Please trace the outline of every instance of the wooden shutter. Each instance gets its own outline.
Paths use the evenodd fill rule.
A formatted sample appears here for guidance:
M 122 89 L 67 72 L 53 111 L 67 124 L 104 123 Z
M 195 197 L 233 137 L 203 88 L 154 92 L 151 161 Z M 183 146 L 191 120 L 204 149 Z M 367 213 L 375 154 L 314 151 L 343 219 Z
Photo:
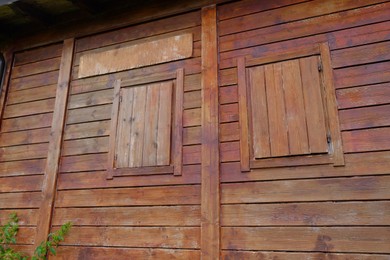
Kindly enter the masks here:
M 321 84 L 319 68 L 319 56 L 310 56 L 248 68 L 250 90 L 251 114 L 253 142 L 252 143 L 253 155 L 255 159 L 295 155 L 299 155 L 327 153 L 328 149 L 326 125 L 321 89 Z
M 166 82 L 156 83 L 142 86 L 123 88 L 121 92 L 118 116 L 116 146 L 116 160 L 115 164 L 116 168 L 157 166 L 170 165 L 171 123 L 172 90 L 173 84 L 171 80 Z

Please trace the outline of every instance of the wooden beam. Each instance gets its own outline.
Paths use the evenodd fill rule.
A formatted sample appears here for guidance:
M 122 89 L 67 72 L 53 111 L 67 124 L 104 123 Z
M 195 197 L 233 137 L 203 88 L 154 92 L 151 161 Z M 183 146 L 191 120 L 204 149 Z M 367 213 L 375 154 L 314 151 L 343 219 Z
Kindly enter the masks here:
M 219 259 L 220 249 L 220 201 L 219 178 L 219 161 L 218 116 L 218 59 L 217 36 L 217 29 L 216 6 L 212 5 L 202 9 L 202 34 L 201 38 L 202 42 L 202 76 L 201 80 L 202 92 L 202 139 L 201 194 L 201 255 L 202 259 Z
M 326 106 L 328 113 L 330 134 L 331 134 L 333 148 L 334 166 L 344 166 L 345 164 L 342 142 L 340 127 L 336 95 L 334 84 L 334 79 L 332 66 L 331 62 L 330 49 L 328 43 L 321 43 L 320 46 L 321 59 L 323 64 L 323 79 L 325 86 L 325 98 Z
M 50 135 L 48 152 L 45 171 L 45 175 L 42 186 L 42 197 L 43 199 L 40 207 L 35 242 L 35 246 L 38 246 L 41 242 L 46 240 L 50 230 L 52 216 L 55 197 L 59 162 L 64 125 L 70 78 L 72 63 L 74 44 L 74 39 L 69 39 L 64 41 L 59 75 L 56 94 L 55 104 Z

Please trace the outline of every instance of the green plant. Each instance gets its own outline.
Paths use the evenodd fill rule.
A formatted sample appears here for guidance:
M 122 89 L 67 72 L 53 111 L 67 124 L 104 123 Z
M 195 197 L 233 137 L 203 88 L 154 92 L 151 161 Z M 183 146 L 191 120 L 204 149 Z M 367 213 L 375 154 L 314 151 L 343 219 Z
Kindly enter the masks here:
M 0 227 L 0 260 L 28 260 L 29 258 L 21 253 L 16 251 L 9 246 L 12 244 L 16 244 L 16 236 L 19 230 L 18 219 L 17 215 L 13 212 L 9 217 L 9 221 L 5 225 Z M 48 253 L 51 254 L 56 255 L 56 249 L 61 241 L 63 241 L 65 236 L 68 234 L 72 225 L 71 222 L 67 222 L 60 227 L 60 229 L 55 232 L 48 235 L 47 241 L 44 241 L 35 249 L 34 254 L 30 259 L 33 260 L 45 260 Z

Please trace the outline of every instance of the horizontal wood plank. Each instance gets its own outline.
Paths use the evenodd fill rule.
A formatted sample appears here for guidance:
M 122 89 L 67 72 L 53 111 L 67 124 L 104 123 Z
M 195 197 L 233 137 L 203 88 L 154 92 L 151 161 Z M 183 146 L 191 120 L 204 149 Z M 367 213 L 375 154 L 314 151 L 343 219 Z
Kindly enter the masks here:
M 41 129 L 37 129 L 22 131 L 12 132 L 0 133 L 0 147 L 16 145 L 29 144 L 40 143 L 49 141 L 50 129 L 51 128 L 39 128 Z
M 46 113 L 44 114 L 27 116 L 23 117 L 23 121 L 19 118 L 6 119 L 2 120 L 2 126 L 1 131 L 4 132 L 20 131 L 25 130 L 42 128 L 49 127 L 51 126 L 53 113 Z
M 58 69 L 57 71 L 53 71 L 24 77 L 22 78 L 12 79 L 10 83 L 10 92 L 15 91 L 27 89 L 44 86 L 47 85 L 52 85 L 57 83 L 58 75 Z
M 390 25 L 389 21 L 382 22 L 364 25 L 358 27 L 350 28 L 338 31 L 333 32 L 328 34 L 328 39 L 331 49 L 339 49 L 343 48 L 350 47 L 372 43 L 385 41 L 390 40 L 390 36 L 388 33 L 388 29 Z
M 52 256 L 49 258 L 55 260 L 78 259 L 84 259 L 87 257 L 97 258 L 104 260 L 108 260 L 116 258 L 119 259 L 140 259 L 151 260 L 156 258 L 161 260 L 182 259 L 200 259 L 200 250 L 163 249 L 151 248 L 145 249 L 112 247 L 91 247 L 83 246 L 85 247 L 60 246 L 57 250 L 57 256 Z
M 282 250 L 295 251 L 334 252 L 389 253 L 388 245 L 390 242 L 390 228 L 378 227 L 323 227 L 319 228 L 289 227 L 278 228 L 258 227 L 226 227 L 221 229 L 222 239 L 222 249 L 249 250 Z
M 351 131 L 343 132 L 342 135 L 343 145 L 345 152 L 364 152 L 371 151 L 390 150 L 390 142 L 389 137 L 390 127 L 385 127 L 383 128 L 379 128 L 360 130 Z
M 246 15 L 253 13 L 260 12 L 271 9 L 282 7 L 286 5 L 299 3 L 300 2 L 305 2 L 305 0 L 275 0 L 271 2 L 267 2 L 261 5 L 260 6 L 256 0 L 249 0 L 251 1 L 240 2 L 228 3 L 220 6 L 219 11 L 219 19 L 222 20 L 230 19 L 235 17 L 241 15 L 241 16 Z
M 381 62 L 377 63 L 350 67 L 334 70 L 335 86 L 336 89 L 344 88 L 348 87 L 361 86 L 386 82 L 390 81 L 390 66 L 389 62 Z
M 108 183 L 107 178 L 107 171 L 84 172 L 80 172 L 60 175 L 58 186 L 60 190 L 78 189 L 99 188 L 131 187 L 147 186 L 166 185 L 195 184 L 200 184 L 200 164 L 194 165 L 185 165 L 181 168 L 183 169 L 180 179 L 171 175 L 143 176 L 131 176 L 111 179 Z
M 305 259 L 316 260 L 320 260 L 329 258 L 333 260 L 343 260 L 347 259 L 362 260 L 369 260 L 373 259 L 382 260 L 388 260 L 388 255 L 384 254 L 363 254 L 329 253 L 308 253 L 286 252 L 276 252 L 254 251 L 245 251 L 227 250 L 223 250 L 222 253 L 222 260 L 237 259 L 255 260 L 262 259 L 279 259 L 300 260 Z
M 339 109 L 343 109 L 350 108 L 366 106 L 386 104 L 390 103 L 390 83 L 384 83 L 382 84 L 378 84 L 359 87 L 352 88 L 340 89 L 336 91 L 338 105 Z
M 15 54 L 15 57 L 14 66 L 19 66 L 24 64 L 52 58 L 56 57 L 60 57 L 62 53 L 62 43 L 60 44 L 54 44 L 47 46 L 37 48 L 23 51 Z
M 221 209 L 222 213 L 221 225 L 224 226 L 333 226 L 344 225 L 348 226 L 390 225 L 390 201 L 374 201 L 372 202 L 341 202 L 337 203 L 331 202 L 315 203 L 261 204 L 245 204 L 223 205 Z
M 41 191 L 41 188 L 43 179 L 42 175 L 37 175 L 33 176 L 21 176 L 11 177 L 1 178 L 0 193 L 3 192 L 16 192 L 37 191 Z
M 9 220 L 10 213 L 11 214 L 15 212 L 17 216 L 19 221 L 18 222 L 19 226 L 35 226 L 37 223 L 37 216 L 38 210 L 36 209 L 11 209 L 7 210 L 2 210 L 1 212 L 0 219 L 0 223 L 4 223 Z
M 155 248 L 191 248 L 195 249 L 199 248 L 199 244 L 200 228 L 192 227 L 72 227 L 72 232 L 69 233 L 62 245 L 96 246 L 148 247 Z
M 221 164 L 221 176 L 222 182 L 241 182 L 245 181 L 289 179 L 312 178 L 345 176 L 358 176 L 371 175 L 375 174 L 380 175 L 388 174 L 388 170 L 390 166 L 390 151 L 385 151 L 381 152 L 373 152 L 353 154 L 345 154 L 346 163 L 346 167 L 335 167 L 332 165 L 320 165 L 296 167 L 269 168 L 265 169 L 254 169 L 251 171 L 244 174 L 240 171 L 240 162 L 225 163 Z
M 87 171 L 102 170 L 106 170 L 107 166 L 107 155 L 106 153 L 102 153 L 100 154 L 82 155 L 76 156 L 72 156 L 62 157 L 60 165 L 60 172 L 72 172 Z
M 71 221 L 74 225 L 81 226 L 95 225 L 98 226 L 159 226 L 200 226 L 200 206 L 155 206 L 153 207 L 111 207 L 89 208 L 57 208 L 54 213 L 53 225 L 61 225 L 66 222 Z
M 274 26 L 267 27 L 228 35 L 220 37 L 220 51 L 223 52 L 241 48 L 245 48 L 262 44 L 307 36 L 314 34 L 318 34 L 352 27 L 374 22 L 385 21 L 386 13 L 388 12 L 389 4 L 385 3 L 355 9 L 343 11 L 336 14 L 331 14 L 315 17 Z
M 40 159 L 36 160 L 15 161 L 7 162 L 1 162 L 0 165 L 0 177 L 9 176 L 30 175 L 43 174 L 46 161 L 46 159 Z
M 80 94 L 75 95 L 71 95 L 69 98 L 68 105 L 68 109 L 80 108 L 90 106 L 100 105 L 112 103 L 113 97 L 113 89 L 107 89 L 105 90 L 97 91 Z
M 75 48 L 76 52 L 79 52 L 104 46 L 147 37 L 154 35 L 160 34 L 192 27 L 200 25 L 200 12 L 190 12 L 190 13 L 169 18 L 159 20 L 147 23 L 137 25 L 113 31 L 95 35 L 83 38 L 77 41 Z M 178 19 L 182 22 L 177 23 Z
M 131 188 L 105 189 L 82 190 L 68 191 L 59 191 L 56 200 L 56 207 L 66 207 L 99 206 L 139 206 L 146 205 L 144 206 L 161 205 L 183 205 L 181 204 L 194 205 L 200 203 L 200 187 L 197 185 L 192 185 L 190 186 L 153 187 Z
M 4 162 L 7 161 L 23 160 L 28 159 L 36 159 L 47 158 L 48 146 L 47 142 L 42 144 L 33 144 L 20 146 L 16 146 L 4 147 L 0 149 L 0 161 Z
M 48 85 L 46 86 L 38 87 L 36 88 L 23 90 L 14 92 L 10 92 L 7 101 L 7 105 L 15 104 L 20 103 L 35 101 L 52 98 L 54 98 L 56 93 L 56 85 Z
M 11 77 L 14 78 L 24 77 L 27 76 L 46 72 L 51 71 L 58 70 L 60 65 L 60 57 L 56 57 L 56 58 L 49 59 L 32 63 L 31 63 L 24 65 L 17 66 L 13 68 Z
M 84 138 L 92 137 L 105 136 L 109 135 L 110 128 L 109 130 L 110 121 L 108 120 L 104 120 L 106 121 L 101 121 L 86 123 L 67 125 L 65 128 L 64 139 L 66 140 Z
M 6 106 L 4 113 L 4 118 L 11 118 L 30 115 L 46 113 L 51 112 L 54 110 L 54 105 L 55 99 L 53 98 L 49 98 L 51 99 L 39 100 L 41 101 L 36 101 L 25 103 Z M 22 120 L 24 119 L 19 119 Z
M 41 192 L 26 192 L 22 193 L 0 193 L 0 208 L 5 209 L 14 209 L 33 208 L 39 208 L 39 207 L 41 203 Z
M 385 126 L 390 126 L 390 105 L 381 105 L 379 106 L 375 106 L 359 108 L 350 109 L 339 111 L 340 123 L 341 130 L 351 130 L 356 129 L 376 127 Z
M 289 5 L 285 3 L 288 6 L 280 6 L 282 7 L 251 14 L 231 19 L 225 21 L 221 21 L 219 28 L 220 30 L 220 35 L 224 35 L 261 28 L 278 24 L 290 23 L 297 20 L 307 19 L 313 17 L 317 17 L 345 10 L 361 7 L 368 4 L 366 1 L 355 1 L 351 0 L 342 2 L 335 0 L 328 0 L 326 7 L 323 5 L 323 1 L 319 0 L 313 1 L 300 3 L 297 1 L 298 3 L 294 5 Z M 382 1 L 378 0 L 376 1 L 371 1 L 370 4 L 374 4 Z M 300 10 L 300 12 L 295 12 L 296 8 Z M 279 15 L 283 13 L 282 17 Z
M 199 108 L 195 108 L 191 109 L 188 109 L 183 111 L 183 127 L 197 126 L 201 125 L 201 109 Z
M 96 137 L 98 138 L 93 138 L 81 139 L 64 141 L 63 144 L 62 151 L 62 155 L 64 156 L 75 155 L 82 155 L 94 153 L 99 153 L 108 152 L 108 144 L 109 138 L 107 137 Z
M 240 183 L 236 184 L 226 184 L 222 185 L 222 191 L 221 200 L 223 204 L 240 203 L 280 202 L 311 201 L 320 201 L 359 200 L 365 200 L 386 199 L 390 199 L 390 193 L 388 186 L 390 183 L 390 176 L 373 176 L 371 177 L 341 178 L 318 179 L 310 180 L 291 180 L 267 182 Z
M 379 43 L 369 44 L 352 48 L 348 48 L 334 51 L 332 53 L 332 66 L 335 68 L 364 64 L 368 63 L 372 63 L 384 61 L 390 59 L 390 42 L 381 42 Z

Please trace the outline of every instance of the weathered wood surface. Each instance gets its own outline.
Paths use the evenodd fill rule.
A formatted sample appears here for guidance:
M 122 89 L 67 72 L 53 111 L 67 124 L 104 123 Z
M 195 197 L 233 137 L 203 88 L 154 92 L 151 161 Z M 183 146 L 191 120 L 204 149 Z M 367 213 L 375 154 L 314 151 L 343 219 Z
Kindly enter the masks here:
M 53 219 L 53 225 L 60 225 L 68 221 L 72 221 L 74 225 L 83 225 L 81 226 L 94 225 L 116 226 L 120 225 L 127 226 L 200 226 L 200 206 L 155 206 L 153 207 L 111 207 L 89 208 L 58 208 L 55 212 Z
M 132 206 L 175 205 L 193 205 L 200 204 L 200 187 L 196 185 L 191 186 L 153 187 L 124 188 L 118 189 L 102 189 L 86 190 L 64 191 L 57 192 L 56 207 L 78 207 L 94 205 L 95 206 L 126 206 L 130 205 Z
M 187 249 L 183 250 L 179 249 L 164 249 L 150 248 L 144 249 L 132 248 L 130 251 L 129 248 L 113 247 L 92 247 L 84 246 L 86 247 L 72 246 L 60 246 L 57 251 L 57 256 L 53 257 L 50 257 L 50 259 L 82 259 L 89 258 L 94 259 L 98 258 L 103 260 L 109 260 L 114 258 L 123 259 L 144 259 L 150 260 L 155 259 L 168 260 L 176 258 L 177 259 L 200 259 L 200 250 L 191 250 Z
M 246 250 L 275 250 L 327 252 L 376 253 L 388 253 L 389 237 L 390 229 L 382 227 L 321 227 L 317 228 L 307 227 L 286 227 L 280 228 L 258 227 L 226 227 L 221 230 L 222 236 L 221 240 L 223 249 Z
M 218 113 L 218 56 L 217 52 L 218 48 L 217 37 L 217 9 L 216 4 L 202 9 L 202 76 L 201 80 L 202 90 L 202 107 L 201 111 L 202 117 L 202 135 L 201 158 L 202 169 L 201 172 L 201 259 L 218 259 L 220 252 L 220 200 L 219 175 L 218 120 L 219 122 Z
M 54 112 L 53 113 L 53 121 L 51 129 L 46 163 L 45 172 L 42 188 L 43 198 L 40 206 L 39 219 L 37 226 L 37 231 L 35 239 L 36 243 L 35 246 L 38 246 L 41 242 L 46 240 L 50 230 L 50 226 L 54 204 L 55 199 L 54 198 L 56 192 L 56 188 L 59 165 L 62 139 L 65 120 L 66 105 L 68 96 L 70 72 L 71 72 L 72 61 L 74 46 L 74 39 L 69 39 L 64 41 L 60 70 L 57 87 Z
M 387 216 L 389 195 L 387 182 L 389 165 L 388 119 L 388 58 L 389 24 L 387 16 L 389 5 L 383 1 L 367 2 L 346 1 L 342 3 L 335 1 L 274 1 L 260 5 L 254 1 L 233 2 L 219 7 L 220 61 L 219 65 L 220 107 L 220 151 L 221 173 L 221 191 L 222 259 L 266 259 L 270 258 L 293 259 L 372 259 L 387 259 L 388 230 L 389 220 Z M 341 118 L 332 126 L 338 131 L 337 144 L 346 153 L 344 166 L 336 167 L 332 165 L 310 165 L 309 160 L 301 166 L 258 169 L 243 173 L 242 139 L 240 123 L 242 115 L 238 102 L 242 102 L 243 91 L 237 93 L 236 84 L 240 85 L 240 67 L 236 64 L 242 60 L 260 60 L 272 62 L 272 56 L 302 48 L 309 48 L 327 41 L 329 46 L 321 45 L 327 64 L 322 65 L 328 69 L 324 84 L 332 85 L 325 93 L 325 103 L 334 98 L 337 102 L 329 105 L 332 110 L 324 112 L 333 118 L 338 114 Z M 262 128 L 274 124 L 276 109 L 268 108 L 268 117 L 261 124 Z M 276 100 L 272 99 L 277 89 L 273 87 L 262 94 L 273 100 L 266 105 L 276 106 Z M 318 103 L 306 98 L 313 95 L 306 95 L 303 102 Z M 370 231 L 370 225 L 379 227 L 374 231 Z M 275 149 L 275 143 L 268 143 L 270 147 Z M 309 251 L 325 252 L 316 254 Z M 284 54 L 279 57 L 290 58 Z M 291 158 L 297 164 L 299 160 Z
M 163 39 L 161 39 L 133 45 L 103 52 L 82 55 L 80 58 L 80 63 L 79 78 L 109 73 L 141 67 L 166 62 L 188 58 L 192 55 L 193 49 L 193 41 L 192 34 L 185 34 Z
M 209 57 L 202 35 L 201 12 L 195 11 L 179 14 L 183 9 L 172 9 L 176 15 L 102 33 L 89 26 L 89 35 L 76 40 L 66 123 L 64 127 L 58 188 L 53 220 L 54 230 L 66 220 L 74 221 L 76 231 L 59 250 L 58 259 L 131 259 L 200 259 L 206 241 L 201 208 L 216 197 L 205 197 L 207 190 L 202 191 L 205 155 L 202 151 L 206 142 L 219 158 L 220 170 L 212 171 L 213 188 L 221 183 L 221 253 L 214 247 L 209 251 L 223 259 L 387 259 L 389 252 L 389 185 L 390 151 L 388 110 L 389 102 L 389 3 L 385 1 L 334 1 L 278 0 L 260 4 L 258 0 L 248 0 L 218 5 L 218 30 L 219 50 L 218 77 L 219 88 L 210 98 L 219 104 L 213 127 L 203 114 L 212 109 L 204 99 L 205 66 L 201 67 L 203 59 Z M 243 116 L 241 102 L 245 78 L 237 67 L 237 58 L 253 62 L 274 62 L 275 53 L 282 60 L 295 58 L 286 53 L 312 47 L 328 41 L 329 53 L 327 68 L 333 69 L 334 87 L 325 96 L 336 95 L 337 102 L 332 113 L 340 116 L 341 144 L 345 153 L 345 166 L 338 167 L 328 164 L 309 165 L 311 161 L 289 157 L 291 167 L 276 167 L 242 172 L 241 120 Z M 16 209 L 21 218 L 23 250 L 31 250 L 42 197 L 41 193 L 50 129 L 53 118 L 55 93 L 62 43 L 16 53 L 2 122 L 0 137 L 1 156 L 0 169 L 0 207 L 5 215 Z M 179 176 L 164 173 L 151 175 L 148 168 L 141 175 L 116 177 L 107 181 L 107 157 L 114 81 L 120 79 L 127 85 L 142 85 L 174 79 L 179 69 L 183 69 L 183 125 L 171 138 L 182 138 L 182 170 Z M 80 56 L 178 35 L 193 33 L 193 54 L 191 58 L 124 71 L 78 79 Z M 273 85 L 265 93 L 271 104 L 267 118 L 270 134 L 286 138 L 270 129 L 284 129 L 273 118 L 284 117 L 277 105 L 283 98 L 277 83 L 269 78 L 267 84 Z M 308 98 L 311 94 L 302 88 L 303 109 L 314 103 L 321 109 L 320 103 Z M 278 72 L 278 67 L 263 64 L 265 80 Z M 274 142 L 269 144 L 271 153 L 283 154 L 283 147 Z M 310 148 L 314 142 L 309 130 L 304 129 Z M 218 143 L 207 143 L 211 132 Z M 306 124 L 311 125 L 310 113 L 306 113 Z

